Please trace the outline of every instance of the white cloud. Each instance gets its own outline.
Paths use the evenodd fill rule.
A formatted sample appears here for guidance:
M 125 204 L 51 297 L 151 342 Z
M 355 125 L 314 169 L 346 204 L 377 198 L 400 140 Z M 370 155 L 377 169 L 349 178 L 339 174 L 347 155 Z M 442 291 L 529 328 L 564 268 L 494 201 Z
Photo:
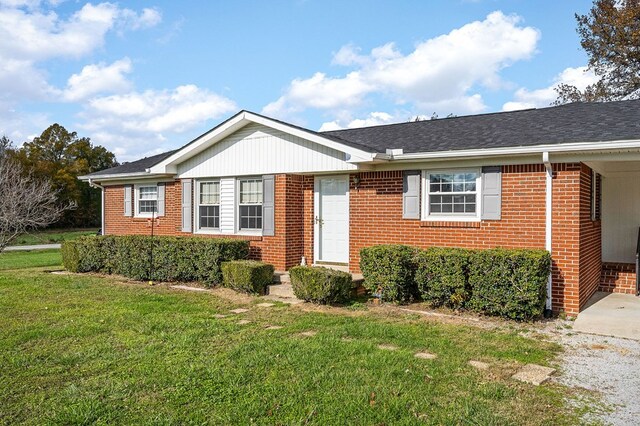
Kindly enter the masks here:
M 157 9 L 153 8 L 144 8 L 141 14 L 139 14 L 132 10 L 128 9 L 124 9 L 120 12 L 125 21 L 131 29 L 135 30 L 140 29 L 149 28 L 158 25 L 162 20 L 162 15 Z
M 124 76 L 132 71 L 132 66 L 130 58 L 124 58 L 106 66 L 105 63 L 86 65 L 79 74 L 74 74 L 68 79 L 67 86 L 63 93 L 63 98 L 68 101 L 79 101 L 100 93 L 121 93 L 131 89 L 131 82 Z
M 59 17 L 53 9 L 57 2 L 23 1 L 12 1 L 2 0 L 0 7 L 0 92 L 3 99 L 16 102 L 28 99 L 43 99 L 60 93 L 47 84 L 47 74 L 37 65 L 41 62 L 55 58 L 80 58 L 94 51 L 103 45 L 107 33 L 112 30 L 122 31 L 126 29 L 132 30 L 144 28 L 158 24 L 162 18 L 156 9 L 144 9 L 139 13 L 110 3 L 86 4 L 66 19 Z M 85 68 L 81 74 L 92 70 Z M 78 77 L 74 75 L 70 80 Z
M 294 79 L 280 98 L 264 107 L 263 112 L 268 115 L 285 118 L 309 108 L 331 111 L 350 110 L 362 105 L 370 95 L 381 94 L 391 98 L 397 105 L 411 104 L 421 109 L 444 110 L 457 113 L 478 113 L 486 108 L 480 95 L 473 90 L 478 86 L 494 88 L 501 84 L 500 71 L 514 62 L 530 58 L 535 52 L 540 35 L 536 28 L 522 26 L 520 17 L 496 11 L 488 15 L 485 20 L 472 22 L 443 35 L 417 44 L 413 52 L 403 55 L 392 42 L 373 49 L 368 55 L 362 55 L 357 47 L 352 45 L 343 46 L 334 56 L 333 64 L 355 67 L 352 71 L 343 76 L 330 77 L 320 71 L 307 79 Z
M 398 119 L 392 115 L 385 112 L 371 112 L 365 119 L 353 119 L 344 125 L 340 119 L 323 123 L 319 130 L 322 131 L 339 130 L 345 128 L 354 128 L 365 127 L 388 124 L 399 121 Z
M 220 117 L 236 110 L 237 106 L 232 100 L 193 85 L 184 85 L 171 90 L 152 90 L 100 97 L 89 100 L 80 116 L 82 121 L 78 126 L 92 135 L 92 141 L 105 146 L 122 156 L 121 160 L 133 160 L 141 155 L 169 149 L 167 143 L 169 137 L 183 134 L 209 121 Z
M 581 90 L 598 81 L 598 77 L 586 67 L 577 67 L 575 68 L 567 68 L 555 77 L 551 85 L 542 89 L 530 90 L 526 88 L 519 88 L 514 95 L 514 100 L 508 102 L 503 105 L 503 111 L 509 111 L 548 106 L 556 99 L 558 95 L 554 88 L 561 84 L 567 84 L 572 85 Z

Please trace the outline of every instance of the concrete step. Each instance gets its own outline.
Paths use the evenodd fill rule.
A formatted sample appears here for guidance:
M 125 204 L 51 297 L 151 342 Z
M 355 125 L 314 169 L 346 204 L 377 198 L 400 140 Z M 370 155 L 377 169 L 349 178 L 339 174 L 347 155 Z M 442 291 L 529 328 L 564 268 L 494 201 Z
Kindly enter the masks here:
M 290 278 L 288 272 L 284 271 L 275 271 L 274 273 L 274 277 L 273 282 L 276 283 L 286 284 L 290 284 Z
M 285 298 L 296 298 L 293 292 L 292 287 L 290 283 L 283 283 L 281 284 L 277 284 L 269 285 L 267 291 L 268 296 L 275 296 Z

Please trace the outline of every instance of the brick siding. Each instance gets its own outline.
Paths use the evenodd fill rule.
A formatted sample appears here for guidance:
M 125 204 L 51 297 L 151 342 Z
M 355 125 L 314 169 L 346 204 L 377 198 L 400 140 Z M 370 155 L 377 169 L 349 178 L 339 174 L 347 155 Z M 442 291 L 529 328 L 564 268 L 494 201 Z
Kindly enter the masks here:
M 599 291 L 629 294 L 636 294 L 636 271 L 635 264 L 629 263 L 622 263 L 606 262 L 602 264 L 602 269 L 599 286 Z
M 349 265 L 352 272 L 359 272 L 359 252 L 361 248 L 377 244 L 398 243 L 422 247 L 438 246 L 483 249 L 498 247 L 511 248 L 545 248 L 545 172 L 543 165 L 511 165 L 502 167 L 502 220 L 485 220 L 478 222 L 429 222 L 402 219 L 402 171 L 356 173 L 350 176 L 350 210 Z M 600 221 L 591 221 L 590 210 L 591 170 L 582 163 L 554 165 L 553 208 L 553 310 L 575 315 L 601 284 Z M 271 237 L 251 236 L 230 236 L 250 240 L 251 257 L 274 264 L 276 269 L 284 270 L 300 263 L 303 255 L 310 264 L 314 258 L 314 176 L 278 174 L 275 179 L 275 235 Z M 149 234 L 150 220 L 123 216 L 124 186 L 107 186 L 105 200 L 106 234 Z M 165 205 L 166 215 L 157 221 L 155 231 L 157 235 L 188 235 L 181 232 L 181 183 L 177 180 L 166 184 Z M 209 238 L 222 237 L 218 235 L 201 235 Z

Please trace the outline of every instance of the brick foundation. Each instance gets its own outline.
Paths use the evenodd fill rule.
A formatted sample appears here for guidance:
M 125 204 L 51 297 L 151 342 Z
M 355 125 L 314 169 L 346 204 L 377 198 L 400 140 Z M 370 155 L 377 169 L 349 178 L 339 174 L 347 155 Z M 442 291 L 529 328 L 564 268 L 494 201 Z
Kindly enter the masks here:
M 636 294 L 636 271 L 635 264 L 627 263 L 604 262 L 602 265 L 602 269 L 598 291 L 601 291 L 628 294 Z

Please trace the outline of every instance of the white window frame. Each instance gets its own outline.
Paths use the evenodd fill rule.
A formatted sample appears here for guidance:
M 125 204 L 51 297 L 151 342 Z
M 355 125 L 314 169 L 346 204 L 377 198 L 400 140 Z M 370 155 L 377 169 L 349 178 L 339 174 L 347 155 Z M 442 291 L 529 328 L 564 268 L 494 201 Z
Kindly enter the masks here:
M 237 234 L 248 235 L 262 235 L 262 228 L 248 229 L 241 229 L 240 222 L 240 208 L 242 204 L 240 202 L 241 185 L 241 181 L 250 180 L 258 180 L 264 182 L 262 176 L 245 176 L 243 177 L 237 177 L 235 181 L 235 229 Z M 259 205 L 263 206 L 264 200 L 264 183 L 263 183 L 262 194 L 263 200 Z M 262 220 L 264 220 L 264 212 L 262 212 Z M 257 203 L 252 205 L 258 205 Z
M 422 171 L 421 206 L 421 221 L 462 222 L 478 222 L 481 220 L 482 202 L 482 170 L 479 168 L 462 168 L 458 169 L 434 169 Z M 454 174 L 457 173 L 474 173 L 477 175 L 476 180 L 476 209 L 475 213 L 431 213 L 429 200 L 430 178 L 431 174 Z
M 134 185 L 134 217 L 145 218 L 158 217 L 158 207 L 159 209 L 158 200 L 158 185 L 157 181 L 152 183 L 143 183 Z M 140 187 L 156 187 L 156 213 L 151 213 L 147 212 L 141 213 L 139 209 L 140 203 Z
M 211 234 L 217 234 L 221 233 L 220 224 L 218 228 L 204 228 L 200 227 L 200 215 L 201 197 L 200 199 L 201 191 L 201 183 L 213 183 L 217 182 L 220 190 L 221 180 L 218 178 L 209 178 L 207 179 L 195 180 L 196 187 L 195 194 L 195 201 L 194 205 L 196 210 L 194 215 L 195 221 L 194 228 L 196 233 Z M 219 225 L 222 219 L 221 194 L 219 194 L 219 200 L 218 204 L 219 210 Z M 210 203 L 205 205 L 211 205 Z

